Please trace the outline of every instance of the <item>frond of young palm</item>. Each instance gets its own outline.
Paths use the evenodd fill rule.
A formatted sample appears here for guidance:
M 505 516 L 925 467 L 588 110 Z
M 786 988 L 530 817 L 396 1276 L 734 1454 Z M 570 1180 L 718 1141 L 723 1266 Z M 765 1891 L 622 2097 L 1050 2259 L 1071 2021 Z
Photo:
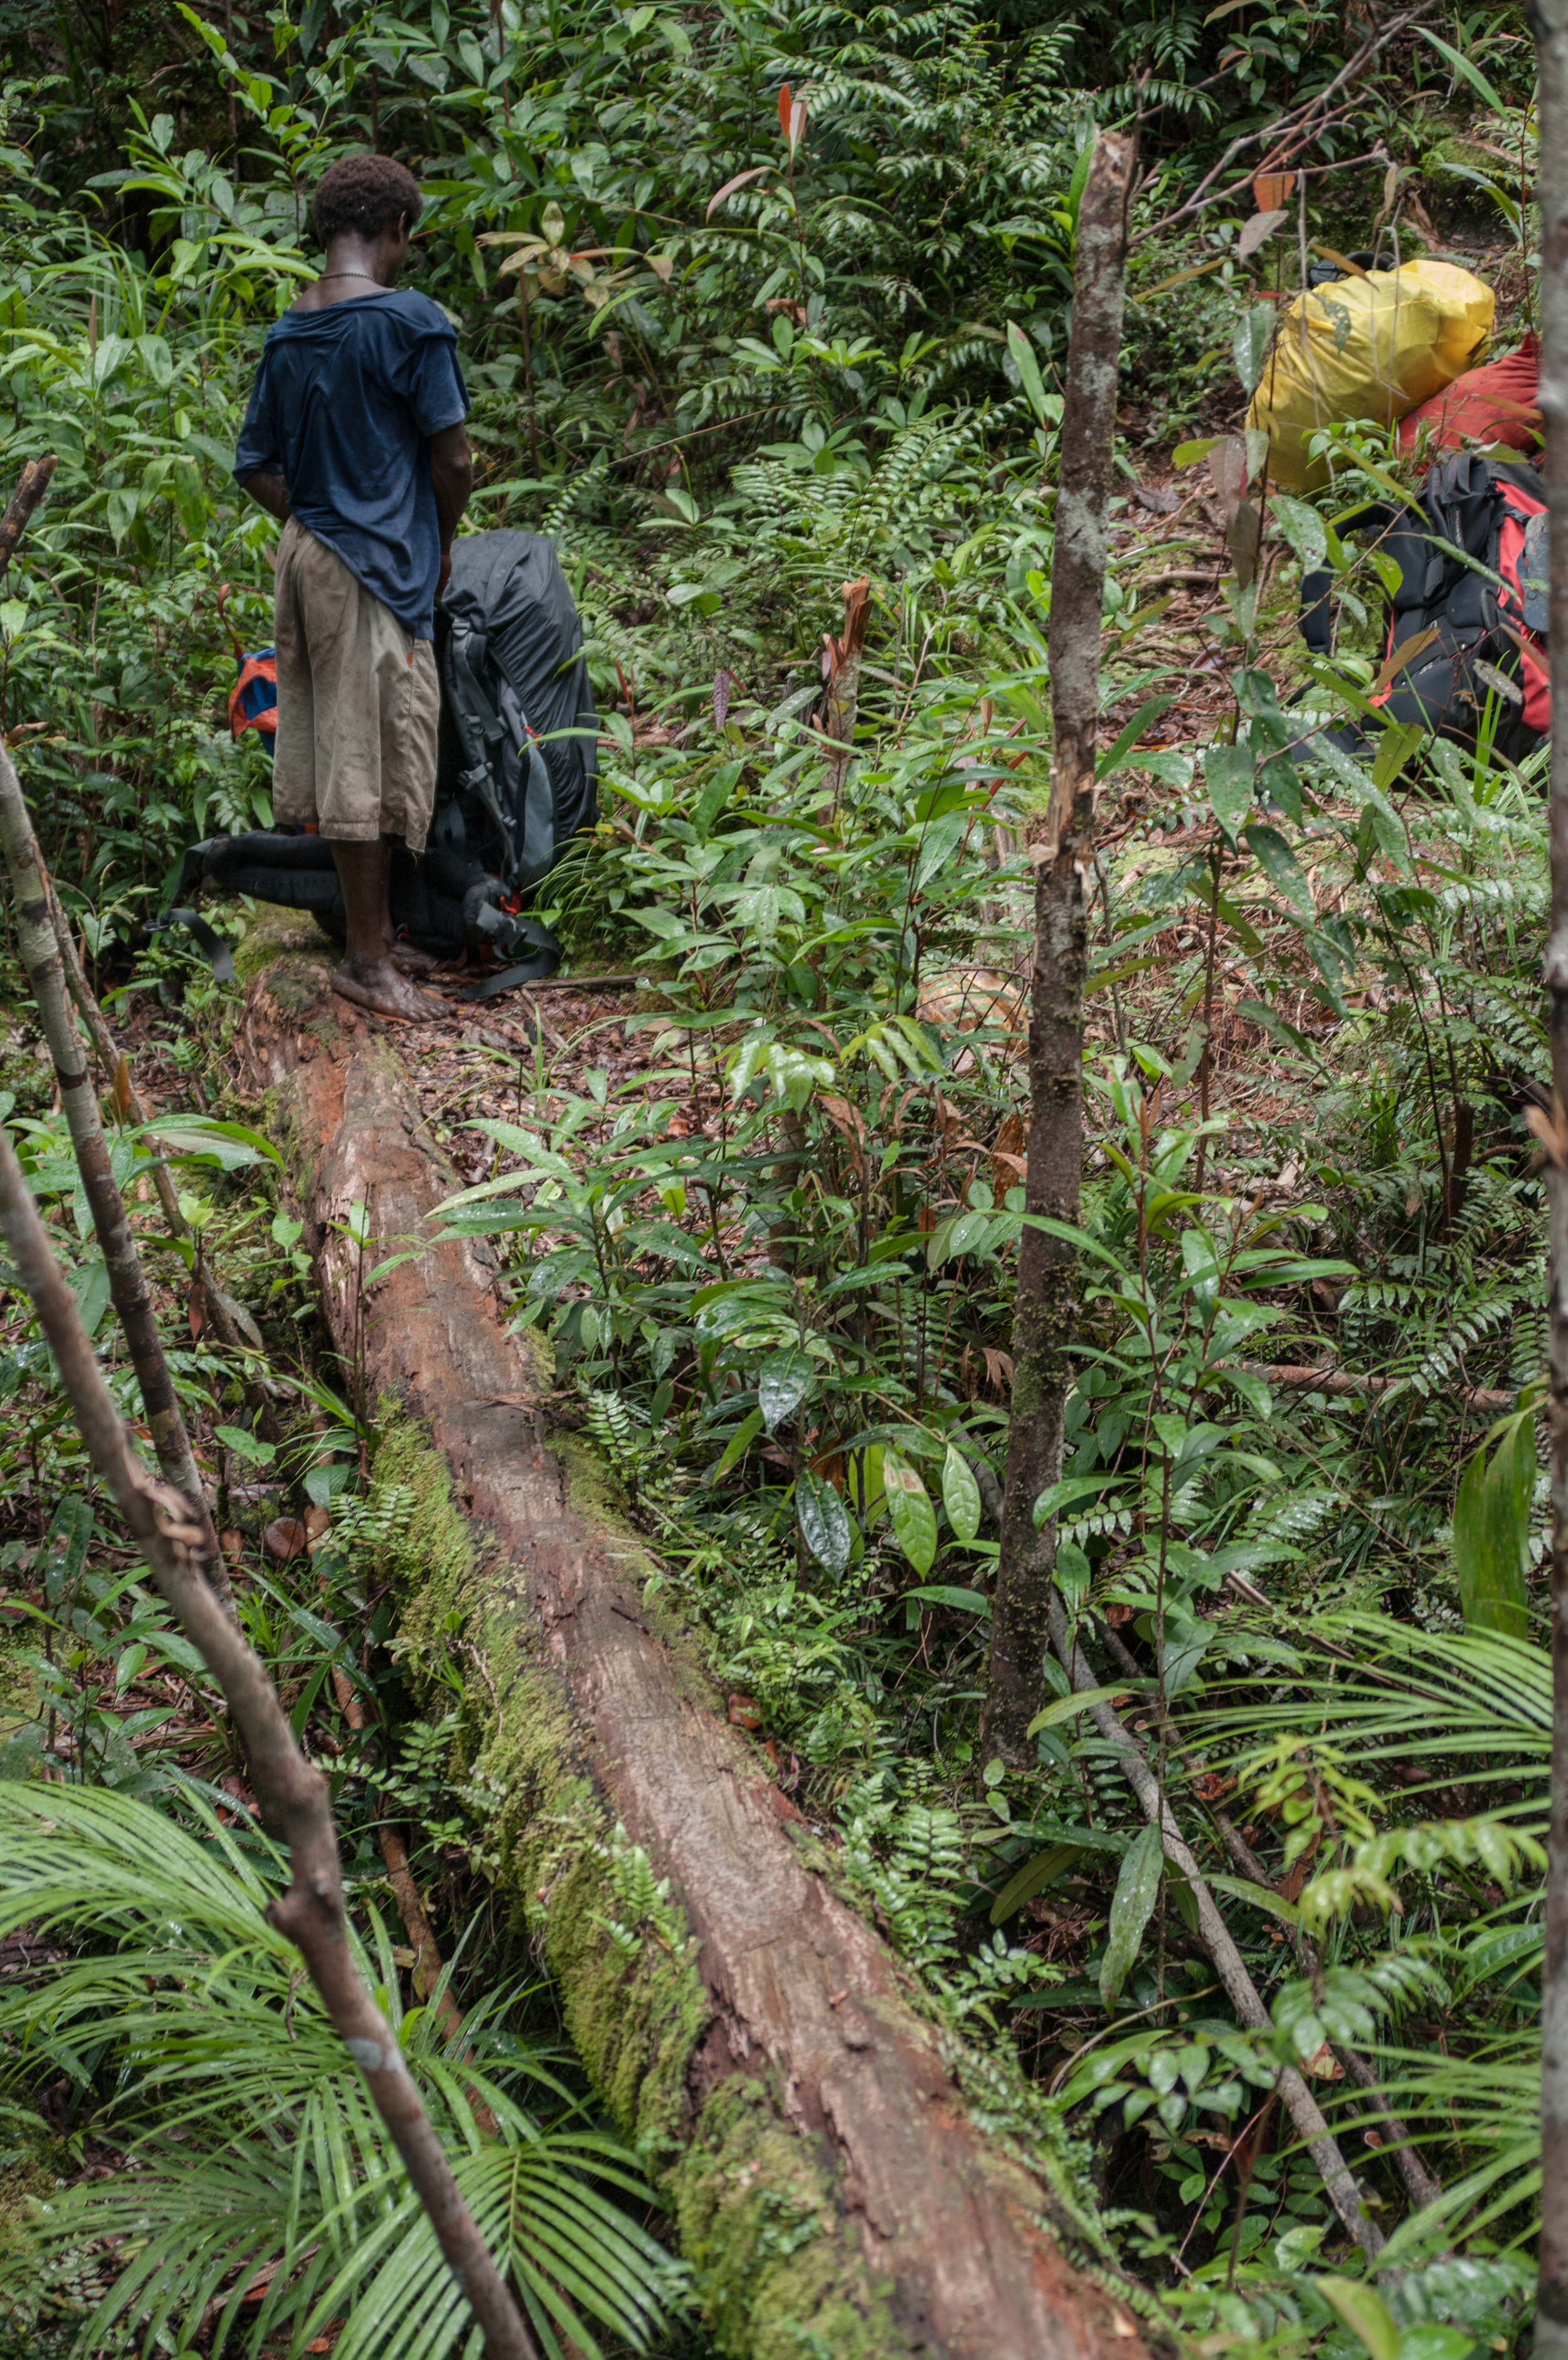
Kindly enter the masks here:
M 1444 2194 L 1399 2226 L 1384 2255 L 1394 2266 L 1485 2234 L 1510 2248 L 1529 2242 L 1538 2226 L 1540 2046 L 1530 1986 L 1541 1962 L 1541 1874 L 1527 1872 L 1486 1915 L 1454 1914 L 1444 1879 L 1492 1840 L 1499 1853 L 1539 1862 L 1528 1840 L 1543 1832 L 1549 1807 L 1552 1671 L 1547 1653 L 1523 1641 L 1475 1632 L 1429 1633 L 1374 1613 L 1347 1613 L 1317 1620 L 1269 1695 L 1260 1698 L 1254 1684 L 1217 1683 L 1183 1717 L 1183 1731 L 1211 1760 L 1243 1765 L 1271 1742 L 1299 1731 L 1319 1754 L 1336 1753 L 1380 1794 L 1379 1835 L 1367 1844 L 1339 1839 L 1338 1858 L 1352 1863 L 1397 1858 L 1388 1877 L 1400 1890 L 1399 1946 L 1386 1961 L 1422 1960 L 1442 1972 L 1452 2005 L 1464 2002 L 1470 2026 L 1491 2019 L 1492 2038 L 1462 2057 L 1386 2040 L 1372 2043 L 1383 2088 L 1421 2149 L 1440 2149 Z M 1328 2104 L 1352 2135 L 1380 2121 L 1349 2081 Z
M 1531 1644 L 1489 1633 L 1428 1633 L 1378 1614 L 1354 1612 L 1317 1619 L 1270 1696 L 1259 1698 L 1255 1673 L 1246 1679 L 1245 1700 L 1231 1700 L 1242 1682 L 1214 1683 L 1203 1703 L 1183 1715 L 1183 1733 L 1194 1743 L 1241 1757 L 1289 1730 L 1309 1731 L 1354 1750 L 1361 1775 L 1372 1777 L 1397 1764 L 1420 1765 L 1425 1775 L 1402 1788 L 1405 1802 L 1417 1805 L 1434 1790 L 1476 1789 L 1476 1805 L 1532 1830 L 1545 1820 L 1552 1731 L 1552 1675 L 1549 1656 Z M 1486 1788 L 1515 1790 L 1488 1806 Z
M 1442 2197 L 1400 2225 L 1385 2250 L 1384 2267 L 1400 2267 L 1480 2237 L 1497 2241 L 1502 2251 L 1530 2247 L 1538 2231 L 1541 2180 L 1540 2042 L 1536 2027 L 1525 2026 L 1464 2058 L 1391 2048 L 1381 2051 L 1383 2086 L 1420 2147 L 1452 2139 L 1465 2155 L 1485 2158 L 1445 2184 Z
M 139 1802 L 113 1792 L 0 1785 L 0 1936 L 23 1922 L 68 1940 L 81 1954 L 0 1995 L 5 2076 L 19 2095 L 47 2070 L 100 2093 L 95 2131 L 126 2153 L 126 2172 L 61 2191 L 37 2221 L 31 2258 L 46 2269 L 88 2245 L 114 2254 L 118 2272 L 80 2332 L 79 2349 L 152 2350 L 166 2337 L 187 2343 L 212 2311 L 212 2350 L 253 2353 L 284 2334 L 297 2350 L 327 2319 L 345 2319 L 339 2352 L 434 2360 L 464 2343 L 473 2324 L 360 2081 L 286 1943 L 261 1915 L 274 1885 L 269 1847 L 237 1840 L 199 1802 L 200 1838 Z M 543 2058 L 492 2032 L 492 2001 L 480 2000 L 461 2055 L 441 2043 L 429 2008 L 402 2010 L 387 1932 L 377 1923 L 358 1961 L 379 1993 L 483 2232 L 528 2304 L 543 2348 L 556 2355 L 561 2334 L 591 2355 L 596 2325 L 639 2349 L 659 2327 L 678 2273 L 609 2191 L 649 2201 L 632 2158 L 611 2140 L 564 2120 L 543 2124 L 518 2095 L 524 2081 L 570 2113 Z M 499 2135 L 481 2137 L 474 2102 L 489 2107 Z

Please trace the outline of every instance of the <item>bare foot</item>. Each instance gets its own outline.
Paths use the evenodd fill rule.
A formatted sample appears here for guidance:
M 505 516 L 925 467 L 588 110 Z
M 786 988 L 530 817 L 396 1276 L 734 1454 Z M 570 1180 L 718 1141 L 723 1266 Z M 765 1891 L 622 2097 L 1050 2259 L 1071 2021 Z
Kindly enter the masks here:
M 401 973 L 408 975 L 427 975 L 433 972 L 445 962 L 405 942 L 395 942 L 389 946 L 388 956 Z
M 412 988 L 389 958 L 366 959 L 348 956 L 332 977 L 333 988 L 344 998 L 378 1014 L 412 1022 L 429 1022 L 446 1015 L 444 1005 Z

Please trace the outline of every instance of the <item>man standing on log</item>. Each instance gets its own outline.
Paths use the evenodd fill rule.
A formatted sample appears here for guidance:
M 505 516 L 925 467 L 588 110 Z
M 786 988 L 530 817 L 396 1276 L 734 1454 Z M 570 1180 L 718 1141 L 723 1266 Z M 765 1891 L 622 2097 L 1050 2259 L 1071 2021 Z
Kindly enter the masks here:
M 443 1011 L 401 972 L 434 964 L 395 940 L 389 901 L 393 847 L 422 851 L 434 798 L 439 694 L 433 648 L 433 606 L 449 579 L 451 538 L 472 489 L 472 460 L 464 423 L 468 405 L 450 324 L 433 301 L 396 287 L 422 203 L 414 176 L 389 158 L 362 154 L 334 164 L 318 183 L 312 213 L 327 267 L 269 332 L 236 457 L 236 480 L 285 526 L 277 554 L 275 608 L 278 702 L 273 800 L 277 819 L 319 831 L 331 846 L 347 918 L 347 952 L 333 980 L 342 996 L 379 1013 L 418 1022 Z

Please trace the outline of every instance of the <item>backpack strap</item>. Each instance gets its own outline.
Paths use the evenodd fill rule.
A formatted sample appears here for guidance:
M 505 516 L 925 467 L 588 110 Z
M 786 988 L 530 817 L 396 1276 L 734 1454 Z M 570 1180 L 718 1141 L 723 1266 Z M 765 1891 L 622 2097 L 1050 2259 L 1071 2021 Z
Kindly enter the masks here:
M 501 809 L 495 792 L 493 749 L 499 750 L 506 736 L 505 727 L 485 692 L 479 675 L 488 649 L 485 635 L 464 619 L 455 620 L 447 648 L 451 691 L 451 707 L 466 763 L 457 781 L 458 790 L 474 793 L 492 818 L 501 836 L 509 881 L 518 864 L 514 831 Z

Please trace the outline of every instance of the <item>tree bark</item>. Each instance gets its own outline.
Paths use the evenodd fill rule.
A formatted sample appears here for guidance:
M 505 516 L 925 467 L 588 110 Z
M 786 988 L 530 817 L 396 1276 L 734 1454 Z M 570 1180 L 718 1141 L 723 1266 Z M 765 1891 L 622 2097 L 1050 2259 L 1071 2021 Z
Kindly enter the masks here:
M 67 989 L 96 1053 L 105 1081 L 117 1094 L 123 1090 L 122 1106 L 137 1127 L 147 1127 L 149 1114 L 131 1078 L 129 1061 L 118 1046 L 77 957 L 65 913 L 34 837 L 34 853 L 48 905 Z M 225 1348 L 242 1356 L 247 1349 L 227 1298 L 209 1274 L 203 1290 L 211 1324 Z M 180 1208 L 178 1190 L 167 1163 L 158 1154 L 151 1164 L 151 1175 L 170 1238 L 185 1240 L 192 1234 Z M 281 1428 L 262 1387 L 249 1374 L 242 1374 L 247 1404 L 258 1415 L 259 1429 L 273 1443 L 281 1439 Z
M 1029 847 L 1037 876 L 1029 1044 L 1030 1109 L 1025 1207 L 1031 1215 L 1077 1223 L 1082 1160 L 1082 1038 L 1086 941 L 1083 866 L 1091 859 L 1102 618 L 1134 150 L 1131 140 L 1099 131 L 1078 222 L 1074 302 L 1061 432 L 1048 642 L 1053 730 L 1050 803 L 1043 831 Z M 1061 1474 L 1064 1414 L 1071 1371 L 1065 1351 L 1075 1317 L 1072 1248 L 1036 1229 L 1025 1229 L 1020 1248 L 1013 1349 L 1012 1403 L 1000 1555 L 993 1600 L 983 1746 L 1014 1767 L 1034 1760 L 1026 1731 L 1038 1703 L 1057 1551 L 1054 1522 L 1036 1531 L 1034 1502 Z
M 35 998 L 95 1231 L 107 1267 L 110 1292 L 139 1385 L 154 1448 L 163 1478 L 192 1501 L 210 1544 L 209 1563 L 221 1564 L 202 1487 L 120 1191 L 115 1179 L 93 1082 L 91 1063 L 72 1022 L 43 874 L 18 780 L 7 750 L 0 744 L 0 845 L 13 885 L 21 960 Z M 214 1581 L 226 1596 L 227 1584 L 219 1574 Z
M 4 573 L 22 538 L 33 514 L 47 491 L 58 464 L 57 454 L 49 453 L 42 459 L 27 461 L 16 490 L 0 518 L 0 574 Z
M 404 1591 L 402 1648 L 416 1669 L 425 1612 L 441 1644 L 482 1666 L 467 1695 L 478 1769 L 505 1786 L 502 1893 L 556 1979 L 568 2027 L 593 2083 L 652 2157 L 724 2348 L 742 2360 L 799 2342 L 879 2360 L 1140 2360 L 1139 2331 L 1130 2312 L 1068 2262 L 1045 2223 L 1061 2224 L 1104 2265 L 1092 2228 L 1075 2220 L 1068 2174 L 1029 2169 L 969 2112 L 952 2046 L 911 2009 L 900 1964 L 814 1864 L 815 1841 L 758 1744 L 731 1724 L 655 1558 L 620 1516 L 601 1464 L 555 1422 L 554 1370 L 530 1334 L 509 1332 L 484 1247 L 455 1240 L 428 1246 L 378 1284 L 365 1317 L 367 1389 L 394 1448 L 421 1448 L 480 1524 L 462 1587 Z M 303 945 L 254 979 L 237 1047 L 254 1101 L 262 1097 L 295 1174 L 329 1326 L 343 1346 L 356 1328 L 354 1255 L 334 1226 L 356 1201 L 368 1206 L 378 1240 L 433 1236 L 422 1218 L 458 1185 L 427 1150 L 421 1105 L 389 1037 L 328 993 L 325 955 Z M 605 1929 L 622 1911 L 603 1863 L 621 1841 L 641 1847 L 690 1933 L 652 1938 L 630 1960 Z
M 271 1920 L 300 1950 L 329 2015 L 364 2077 L 456 2278 L 484 2332 L 488 2360 L 537 2360 L 537 2349 L 476 2228 L 391 2030 L 360 1979 L 348 1946 L 340 1866 L 324 1778 L 302 1754 L 266 1669 L 214 1595 L 206 1577 L 204 1528 L 185 1494 L 148 1476 L 118 1415 L 9 1142 L 0 1130 L 0 1229 L 43 1329 L 91 1458 L 176 1618 L 222 1690 L 244 1743 L 265 1819 L 278 1830 L 290 1852 L 292 1883 L 268 1908 Z
M 1545 965 L 1554 1100 L 1548 1158 L 1551 1494 L 1552 1507 L 1552 1618 L 1554 1699 L 1551 1829 L 1542 1983 L 1541 2203 L 1536 2344 L 1539 2360 L 1568 2360 L 1568 727 L 1552 728 L 1550 784 L 1551 918 Z M 1568 0 L 1537 0 L 1534 14 L 1539 71 L 1541 355 L 1539 399 L 1545 424 L 1545 490 L 1550 511 L 1550 633 L 1561 672 L 1568 640 Z

